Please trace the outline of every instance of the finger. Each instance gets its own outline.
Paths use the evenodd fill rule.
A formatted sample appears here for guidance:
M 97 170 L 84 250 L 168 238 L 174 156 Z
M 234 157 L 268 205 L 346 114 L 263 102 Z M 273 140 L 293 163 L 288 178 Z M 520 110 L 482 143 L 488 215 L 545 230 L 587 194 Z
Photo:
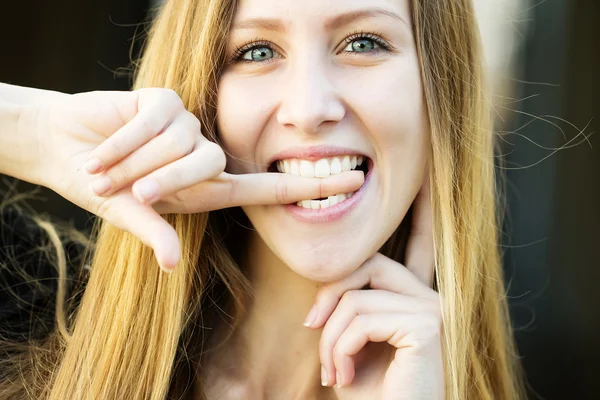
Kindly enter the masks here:
M 412 224 L 407 244 L 405 262 L 406 267 L 430 288 L 433 284 L 434 266 L 434 249 L 432 223 L 432 212 L 430 196 L 430 184 L 429 175 L 427 172 L 425 180 L 421 189 L 414 200 L 413 207 Z
M 200 135 L 200 125 L 196 118 L 188 112 L 186 116 L 180 116 L 160 135 L 154 138 L 107 170 L 92 182 L 90 187 L 97 195 L 106 197 L 125 186 L 142 177 L 192 152 L 197 139 Z M 201 139 L 207 142 L 209 140 Z
M 417 365 L 424 369 L 426 362 L 437 363 L 437 357 L 431 357 L 428 361 L 423 356 L 429 353 L 430 348 L 439 349 L 441 337 L 441 321 L 434 317 L 424 313 L 420 314 L 382 313 L 380 314 L 365 314 L 357 315 L 342 334 L 333 349 L 334 364 L 338 374 L 337 384 L 342 387 L 351 383 L 354 378 L 355 372 L 353 356 L 359 353 L 368 342 L 386 342 L 397 348 L 396 355 L 396 361 L 400 361 L 398 357 L 405 356 L 404 361 L 397 363 L 405 368 Z M 408 353 L 415 359 L 410 364 L 405 361 Z M 401 355 L 400 349 L 405 354 Z
M 317 293 L 315 303 L 318 307 L 318 314 L 310 327 L 316 329 L 322 327 L 334 311 L 343 295 L 348 291 L 369 287 L 373 289 L 383 290 L 408 296 L 423 297 L 438 301 L 438 294 L 430 288 L 425 285 L 403 265 L 377 252 L 373 257 L 369 258 L 364 264 L 347 277 L 339 281 L 326 284 L 320 287 Z
M 307 178 L 281 173 L 258 173 L 238 175 L 234 175 L 223 172 L 214 179 L 202 182 L 178 193 L 177 200 L 170 199 L 164 202 L 157 202 L 154 206 L 159 213 L 188 213 L 203 212 L 238 206 L 289 204 L 302 200 L 325 197 L 357 190 L 364 182 L 364 173 L 360 171 L 346 171 L 326 178 Z
M 173 227 L 158 214 L 151 206 L 139 204 L 127 191 L 129 189 L 122 189 L 122 191 L 117 193 L 112 197 L 104 201 L 98 208 L 97 214 L 115 226 L 130 233 L 138 238 L 146 245 L 153 249 L 160 267 L 167 272 L 171 272 L 180 259 L 180 243 L 176 232 Z
M 162 132 L 170 123 L 176 114 L 177 110 L 184 110 L 181 100 L 173 91 L 166 90 L 147 99 L 142 109 L 140 105 L 142 100 L 138 97 L 138 103 L 139 111 L 134 118 L 114 133 L 91 152 L 84 167 L 89 173 L 98 173 L 110 167 Z
M 326 197 L 337 194 L 346 193 L 357 190 L 364 182 L 364 173 L 360 171 L 345 171 L 327 178 L 306 178 L 289 174 L 273 173 L 258 174 L 228 175 L 229 181 L 229 206 L 284 204 L 291 204 L 303 199 L 313 199 Z M 336 177 L 340 179 L 327 179 Z M 358 172 L 355 174 L 349 174 L 352 172 Z
M 161 198 L 175 193 L 201 182 L 215 177 L 224 171 L 226 164 L 226 158 L 224 153 L 220 146 L 203 138 L 192 153 L 169 164 L 155 171 L 133 184 L 133 192 L 139 202 L 151 204 Z
M 357 315 L 377 313 L 396 313 L 400 312 L 410 314 L 427 312 L 437 314 L 437 304 L 432 301 L 420 298 L 408 296 L 384 290 L 350 290 L 343 295 L 332 315 L 328 318 L 321 335 L 319 349 L 321 362 L 327 374 L 329 383 L 336 374 L 333 357 L 333 349 L 342 334 Z M 319 309 L 319 303 L 316 308 Z

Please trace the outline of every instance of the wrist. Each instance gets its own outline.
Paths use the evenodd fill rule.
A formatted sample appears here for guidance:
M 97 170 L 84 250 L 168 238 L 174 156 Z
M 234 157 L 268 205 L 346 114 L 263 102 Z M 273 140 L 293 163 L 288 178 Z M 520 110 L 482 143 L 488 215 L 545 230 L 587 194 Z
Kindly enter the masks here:
M 42 184 L 39 181 L 39 170 L 38 166 L 40 161 L 39 144 L 35 127 L 36 123 L 37 106 L 21 104 L 0 100 L 0 173 L 35 184 Z
M 66 94 L 57 91 L 42 89 L 13 85 L 0 82 L 0 101 L 6 101 L 14 104 L 28 106 L 38 105 L 53 99 L 57 96 Z
M 52 164 L 44 166 L 44 162 L 47 158 L 44 153 L 45 139 L 48 134 L 48 128 L 43 120 L 47 118 L 46 105 L 55 103 L 60 96 L 69 96 L 71 95 L 55 91 L 0 83 L 0 173 L 8 175 L 31 183 L 49 187 L 45 181 L 48 174 L 47 168 Z

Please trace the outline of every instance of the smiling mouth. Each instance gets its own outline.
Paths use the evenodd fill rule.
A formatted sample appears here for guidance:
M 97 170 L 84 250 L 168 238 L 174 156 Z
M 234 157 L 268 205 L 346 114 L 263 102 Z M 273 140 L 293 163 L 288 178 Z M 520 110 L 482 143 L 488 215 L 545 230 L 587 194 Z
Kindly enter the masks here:
M 269 167 L 268 172 L 280 172 L 303 177 L 312 178 L 322 178 L 341 173 L 345 171 L 360 170 L 367 176 L 372 161 L 366 156 L 353 154 L 355 155 L 343 155 L 327 157 L 322 158 L 315 161 L 293 158 L 274 161 Z M 329 207 L 339 203 L 353 196 L 355 192 L 342 193 L 324 198 L 305 200 L 297 202 L 298 206 L 311 209 L 320 209 Z

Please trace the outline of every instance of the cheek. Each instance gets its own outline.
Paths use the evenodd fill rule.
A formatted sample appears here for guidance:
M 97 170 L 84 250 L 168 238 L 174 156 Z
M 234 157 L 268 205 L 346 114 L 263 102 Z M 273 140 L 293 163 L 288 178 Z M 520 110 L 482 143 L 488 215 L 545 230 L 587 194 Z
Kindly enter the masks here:
M 250 172 L 252 163 L 256 162 L 258 140 L 268 118 L 270 99 L 258 90 L 258 80 L 245 80 L 236 79 L 232 76 L 224 75 L 219 84 L 217 123 L 218 134 L 224 149 L 228 157 L 227 172 L 238 173 Z
M 419 70 L 417 61 L 404 59 L 387 67 L 369 80 L 369 84 L 361 85 L 361 96 L 354 96 L 356 102 L 353 106 L 366 132 L 370 134 L 376 150 L 378 173 L 380 180 L 378 197 L 381 202 L 381 209 L 393 222 L 402 217 L 404 208 L 397 205 L 408 204 L 422 183 L 426 163 L 429 155 L 430 139 L 427 116 Z
M 390 65 L 389 70 L 383 71 L 373 80 L 368 84 L 361 87 L 361 98 L 365 99 L 357 109 L 361 111 L 360 119 L 366 126 L 368 132 L 372 133 L 380 151 L 385 152 L 414 152 L 419 150 L 427 136 L 427 129 L 425 108 L 419 70 L 416 61 L 409 63 Z M 390 154 L 381 154 L 385 159 Z

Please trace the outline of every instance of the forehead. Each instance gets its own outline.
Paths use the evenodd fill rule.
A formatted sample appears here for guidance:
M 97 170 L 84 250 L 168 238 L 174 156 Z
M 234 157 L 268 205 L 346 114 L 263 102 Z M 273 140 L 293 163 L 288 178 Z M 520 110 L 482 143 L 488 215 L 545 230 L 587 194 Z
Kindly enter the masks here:
M 387 14 L 399 16 L 408 26 L 410 22 L 410 0 L 239 0 L 236 15 L 234 21 L 234 26 L 243 26 L 246 21 L 251 19 L 274 20 L 284 28 L 289 25 L 297 24 L 308 25 L 329 25 L 341 16 L 345 15 L 349 17 L 357 16 L 372 18 L 380 17 Z

